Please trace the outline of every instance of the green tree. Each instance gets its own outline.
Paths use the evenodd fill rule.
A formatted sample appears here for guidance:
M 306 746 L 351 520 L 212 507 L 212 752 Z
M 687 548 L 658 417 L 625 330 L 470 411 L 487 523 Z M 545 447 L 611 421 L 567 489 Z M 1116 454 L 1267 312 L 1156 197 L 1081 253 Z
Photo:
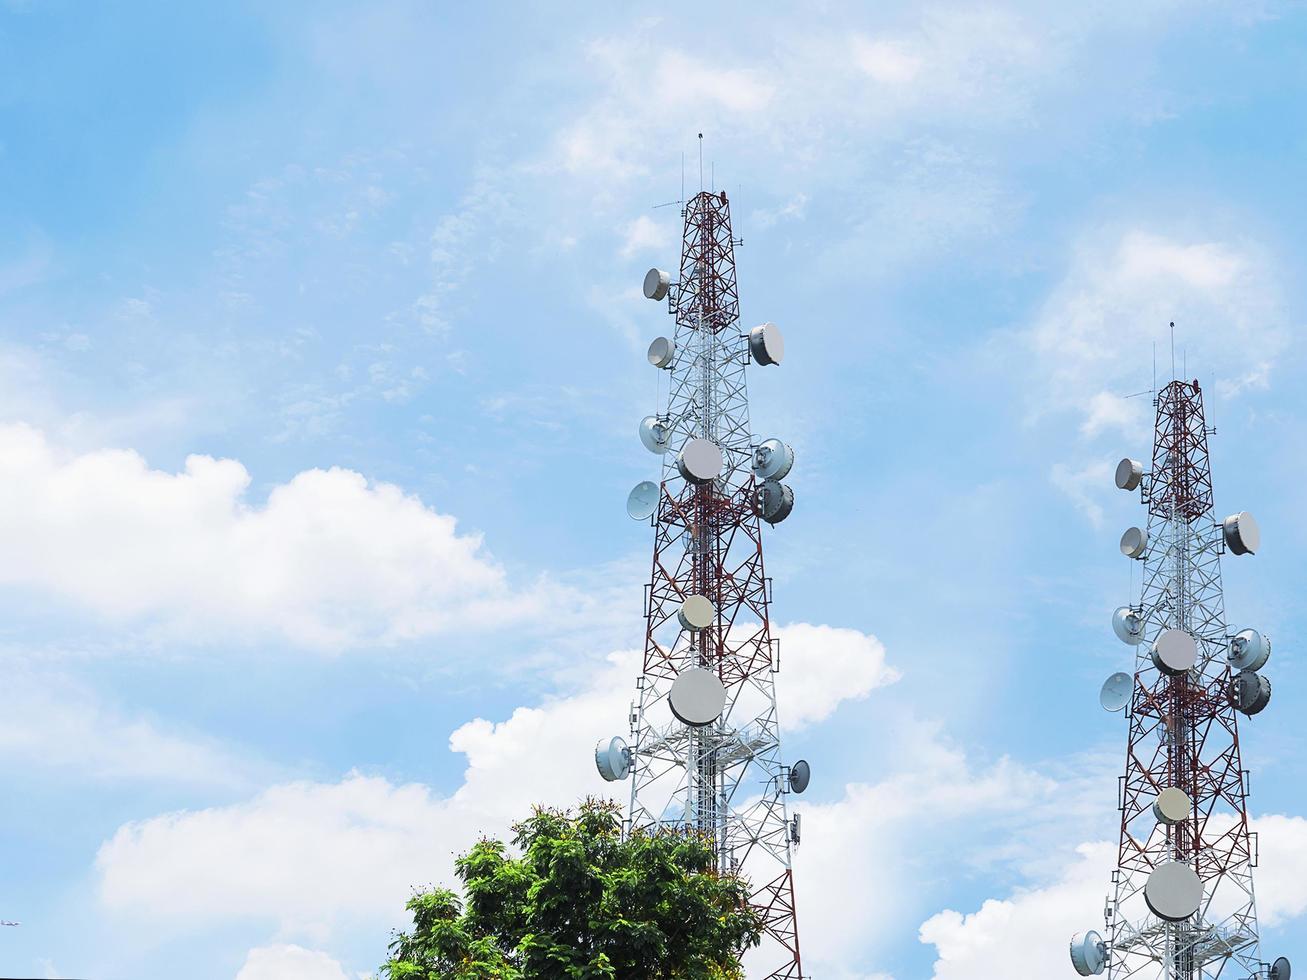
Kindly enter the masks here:
M 740 980 L 740 952 L 760 942 L 761 920 L 747 904 L 748 888 L 740 879 L 718 876 L 711 844 L 698 836 L 667 832 L 637 833 L 622 840 L 617 804 L 590 799 L 573 812 L 541 808 L 513 827 L 517 858 L 502 841 L 483 839 L 455 863 L 465 899 L 444 888 L 418 893 L 406 904 L 413 917 L 413 930 L 395 935 L 380 975 L 387 980 L 683 980 Z

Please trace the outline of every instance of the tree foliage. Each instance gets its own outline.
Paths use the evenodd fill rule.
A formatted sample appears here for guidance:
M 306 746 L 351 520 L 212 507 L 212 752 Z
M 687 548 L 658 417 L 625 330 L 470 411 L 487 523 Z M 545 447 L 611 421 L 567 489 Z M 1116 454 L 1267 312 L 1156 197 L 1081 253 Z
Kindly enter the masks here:
M 739 980 L 739 953 L 760 941 L 761 919 L 747 904 L 748 890 L 741 880 L 717 875 L 711 843 L 692 835 L 668 833 L 634 834 L 622 840 L 617 805 L 591 799 L 572 812 L 541 808 L 513 827 L 517 858 L 502 841 L 484 839 L 455 862 L 465 899 L 444 888 L 418 893 L 406 904 L 413 917 L 413 930 L 396 935 L 381 974 L 385 980 L 643 980 Z

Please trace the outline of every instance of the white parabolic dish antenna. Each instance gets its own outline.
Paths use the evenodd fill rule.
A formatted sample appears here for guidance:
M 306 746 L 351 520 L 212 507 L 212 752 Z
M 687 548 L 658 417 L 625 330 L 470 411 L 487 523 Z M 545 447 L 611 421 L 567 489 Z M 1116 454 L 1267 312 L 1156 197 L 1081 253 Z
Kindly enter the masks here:
M 1271 652 L 1271 645 L 1269 637 L 1265 637 L 1256 630 L 1250 628 L 1240 631 L 1233 639 L 1228 657 L 1231 667 L 1237 671 L 1247 670 L 1258 671 L 1267 663 Z
M 648 270 L 643 281 L 643 294 L 647 299 L 659 301 L 666 297 L 670 284 L 670 275 L 665 271 L 655 267 Z
M 784 355 L 784 342 L 780 329 L 775 324 L 768 322 L 755 327 L 749 332 L 749 345 L 751 354 L 757 363 L 764 366 L 774 364 L 780 364 Z
M 1126 707 L 1129 702 L 1133 688 L 1134 681 L 1132 676 L 1123 672 L 1118 672 L 1110 676 L 1103 685 L 1100 692 L 1100 705 L 1109 712 L 1117 712 Z
M 1170 676 L 1177 676 L 1184 673 L 1193 667 L 1197 659 L 1197 645 L 1193 636 L 1184 630 L 1171 628 L 1163 631 L 1152 646 L 1152 659 L 1155 666 L 1164 673 Z
M 1192 811 L 1192 805 L 1189 796 L 1182 790 L 1176 787 L 1171 787 L 1162 791 L 1153 805 L 1153 812 L 1156 819 L 1159 823 L 1169 826 L 1177 825 L 1189 819 Z
M 811 774 L 810 764 L 805 760 L 800 760 L 791 767 L 789 775 L 790 790 L 797 794 L 802 794 L 809 785 Z
M 646 416 L 641 422 L 639 428 L 639 437 L 645 448 L 656 454 L 664 454 L 668 451 L 671 432 L 671 427 L 654 416 Z
M 1121 536 L 1119 548 L 1124 556 L 1134 559 L 1139 559 L 1147 549 L 1148 536 L 1146 531 L 1138 527 L 1130 527 Z
M 678 470 L 687 481 L 700 485 L 711 482 L 719 476 L 722 470 L 723 460 L 720 449 L 710 440 L 701 438 L 694 438 L 687 441 L 678 455 Z
M 1145 885 L 1145 900 L 1150 910 L 1161 919 L 1172 922 L 1178 922 L 1189 918 L 1200 908 L 1203 897 L 1202 879 L 1186 864 L 1174 861 L 1161 864 L 1153 869 Z
M 772 479 L 779 480 L 787 476 L 794 464 L 794 451 L 790 446 L 777 439 L 769 439 L 762 442 L 755 451 L 754 456 L 753 471 L 758 478 L 764 480 Z
M 767 523 L 774 525 L 786 519 L 794 508 L 794 495 L 792 489 L 776 480 L 765 480 L 754 489 L 754 510 Z
M 702 727 L 713 723 L 720 715 L 726 704 L 726 690 L 715 674 L 703 668 L 692 668 L 677 675 L 669 693 L 670 708 L 677 719 L 691 727 Z
M 1249 512 L 1241 512 L 1224 519 L 1223 528 L 1226 544 L 1235 555 L 1255 554 L 1260 546 L 1260 533 L 1258 525 Z
M 625 779 L 630 771 L 630 753 L 626 742 L 619 736 L 615 736 L 610 739 L 601 739 L 596 746 L 595 755 L 596 766 L 603 779 L 611 782 Z
M 673 340 L 661 336 L 654 339 L 648 348 L 647 357 L 650 364 L 659 369 L 667 368 L 675 358 L 675 344 Z
M 1250 716 L 1260 713 L 1269 703 L 1272 694 L 1270 680 L 1263 675 L 1250 670 L 1245 670 L 1237 674 L 1231 681 L 1231 693 L 1234 706 L 1243 713 Z
M 1280 957 L 1274 963 L 1271 968 L 1270 975 L 1271 980 L 1290 980 L 1291 976 L 1291 965 L 1289 960 L 1285 957 Z
M 1130 458 L 1123 458 L 1118 464 L 1115 473 L 1115 484 L 1120 489 L 1130 491 L 1136 489 L 1142 480 L 1143 464 Z
M 696 594 L 687 597 L 683 602 L 678 614 L 678 620 L 683 628 L 692 631 L 700 631 L 709 627 L 715 618 L 716 612 L 711 601 L 705 596 Z
M 1093 930 L 1075 935 L 1072 939 L 1070 949 L 1071 958 L 1076 971 L 1082 976 L 1100 975 L 1104 970 L 1107 962 L 1106 946 L 1100 934 Z
M 659 486 L 651 481 L 643 481 L 635 486 L 629 493 L 627 503 L 627 511 L 630 517 L 635 520 L 646 520 L 651 517 L 657 508 L 660 492 Z
M 1112 627 L 1116 636 L 1124 642 L 1130 645 L 1138 645 L 1144 639 L 1144 621 L 1130 606 L 1121 606 L 1114 611 L 1112 621 Z

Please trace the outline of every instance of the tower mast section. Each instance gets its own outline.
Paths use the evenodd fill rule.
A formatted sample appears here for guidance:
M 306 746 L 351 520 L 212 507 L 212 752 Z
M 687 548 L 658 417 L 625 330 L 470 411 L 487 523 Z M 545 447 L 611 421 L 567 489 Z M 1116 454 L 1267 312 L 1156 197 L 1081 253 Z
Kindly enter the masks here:
M 1288 960 L 1262 963 L 1253 882 L 1257 854 L 1247 815 L 1247 774 L 1242 767 L 1237 715 L 1256 715 L 1270 700 L 1270 681 L 1260 673 L 1271 653 L 1269 639 L 1251 628 L 1232 635 L 1227 627 L 1221 576 L 1222 554 L 1253 554 L 1260 546 L 1257 524 L 1245 511 L 1217 522 L 1213 518 L 1214 495 L 1202 390 L 1197 381 L 1172 380 L 1157 395 L 1151 466 L 1124 458 L 1115 472 L 1118 488 L 1139 493 L 1148 513 L 1146 528 L 1132 527 L 1121 537 L 1121 553 L 1144 564 L 1138 603 L 1116 609 L 1112 626 L 1118 637 L 1136 649 L 1135 673 L 1112 675 L 1100 696 L 1108 711 L 1126 709 L 1129 731 L 1125 773 L 1121 783 L 1118 864 L 1103 935 L 1094 930 L 1073 937 L 1070 956 L 1079 974 L 1155 980 L 1248 980 L 1254 978 L 1289 980 Z
M 808 763 L 783 763 L 775 685 L 781 659 L 769 616 L 771 584 L 764 571 L 762 527 L 784 521 L 793 507 L 793 491 L 781 482 L 793 465 L 793 451 L 778 439 L 756 440 L 750 428 L 747 371 L 782 361 L 784 341 L 773 323 L 742 331 L 729 203 L 724 192 L 701 191 L 684 204 L 681 254 L 677 277 L 653 268 L 645 278 L 645 296 L 665 304 L 675 323 L 674 336 L 657 338 L 649 348 L 649 362 L 669 375 L 667 402 L 639 426 L 643 445 L 662 457 L 661 479 L 636 486 L 627 505 L 632 517 L 649 520 L 654 530 L 653 558 L 645 605 L 646 630 L 642 670 L 630 716 L 631 743 L 619 738 L 602 741 L 595 753 L 600 772 L 606 779 L 631 778 L 628 831 L 662 828 L 699 834 L 712 841 L 721 873 L 746 877 L 765 928 L 763 977 L 802 978 L 791 861 L 799 836 L 799 818 L 788 813 L 789 797 L 807 787 Z

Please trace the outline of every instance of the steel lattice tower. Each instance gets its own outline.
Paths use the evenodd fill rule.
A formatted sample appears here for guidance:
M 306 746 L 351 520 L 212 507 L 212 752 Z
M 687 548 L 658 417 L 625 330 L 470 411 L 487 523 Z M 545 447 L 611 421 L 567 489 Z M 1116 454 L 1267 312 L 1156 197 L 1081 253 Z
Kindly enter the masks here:
M 782 353 L 778 330 L 771 324 L 741 332 L 730 208 L 725 193 L 700 192 L 686 203 L 678 282 L 654 269 L 645 282 L 646 297 L 665 301 L 677 324 L 671 346 L 661 337 L 650 350 L 650 360 L 670 377 L 665 411 L 645 421 L 659 452 L 665 446 L 660 485 L 649 484 L 649 510 L 654 530 L 652 571 L 644 602 L 647 624 L 642 671 L 630 715 L 631 745 L 602 742 L 596 756 L 605 778 L 632 777 L 628 829 L 672 828 L 702 834 L 714 841 L 721 873 L 745 876 L 754 889 L 751 902 L 763 917 L 766 978 L 802 977 L 791 865 L 791 846 L 798 840 L 798 818 L 789 819 L 787 797 L 807 785 L 807 763 L 789 767 L 782 760 L 775 687 L 781 654 L 768 617 L 771 583 L 763 570 L 762 523 L 782 520 L 792 504 L 791 491 L 766 475 L 784 476 L 793 457 L 788 447 L 773 440 L 759 445 L 750 430 L 746 378 L 751 363 L 778 363 Z M 673 712 L 673 686 L 690 671 L 710 673 L 709 683 L 724 696 L 724 706 L 712 721 L 695 726 Z M 721 463 L 714 478 L 705 479 L 682 462 L 694 440 L 706 440 L 720 451 Z M 697 623 L 687 600 L 701 603 L 704 618 Z
M 1258 848 L 1247 815 L 1248 773 L 1242 768 L 1237 713 L 1256 714 L 1269 701 L 1270 683 L 1257 673 L 1269 654 L 1269 641 L 1251 629 L 1231 636 L 1226 624 L 1221 575 L 1222 553 L 1248 554 L 1258 548 L 1258 528 L 1247 513 L 1213 521 L 1213 487 L 1202 396 L 1198 382 L 1175 380 L 1158 393 L 1151 470 L 1130 459 L 1117 467 L 1117 487 L 1139 491 L 1148 512 L 1146 531 L 1132 527 L 1122 538 L 1121 551 L 1144 564 L 1139 604 L 1117 610 L 1113 629 L 1137 651 L 1134 675 L 1117 674 L 1104 686 L 1103 703 L 1109 710 L 1127 709 L 1129 735 L 1125 773 L 1119 783 L 1120 839 L 1114 891 L 1105 908 L 1106 939 L 1093 932 L 1077 936 L 1072 942 L 1072 960 L 1080 974 L 1165 980 L 1241 980 L 1288 976 L 1287 960 L 1270 966 L 1261 960 L 1253 880 Z

